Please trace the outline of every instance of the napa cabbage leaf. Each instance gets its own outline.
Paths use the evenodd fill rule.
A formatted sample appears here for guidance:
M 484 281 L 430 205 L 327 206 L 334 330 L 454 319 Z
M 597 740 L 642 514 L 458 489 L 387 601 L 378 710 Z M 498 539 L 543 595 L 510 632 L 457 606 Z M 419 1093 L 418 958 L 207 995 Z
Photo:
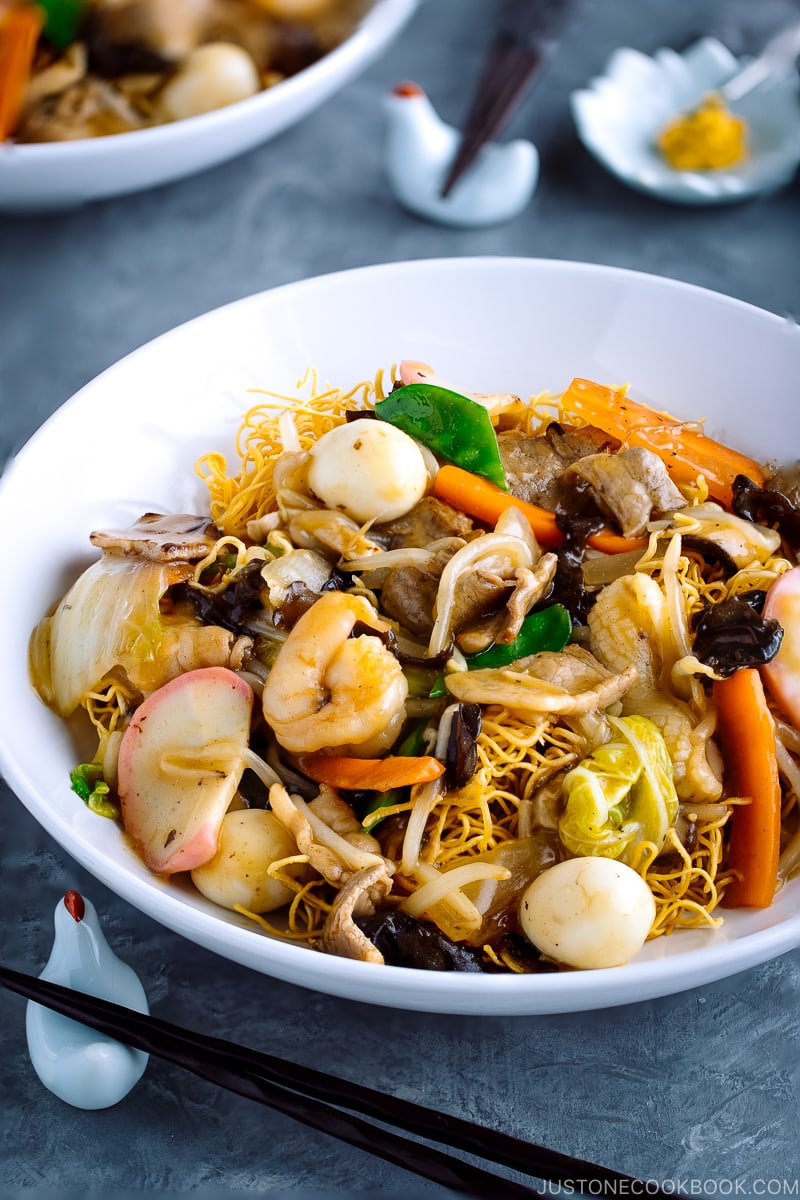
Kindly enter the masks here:
M 678 812 L 678 799 L 673 780 L 672 765 L 662 734 L 650 719 L 635 715 L 621 718 L 608 718 L 616 734 L 612 740 L 602 745 L 566 774 L 562 785 L 565 807 L 559 822 L 559 835 L 566 848 L 578 856 L 598 855 L 629 862 L 636 847 L 644 841 L 652 842 L 660 851 Z

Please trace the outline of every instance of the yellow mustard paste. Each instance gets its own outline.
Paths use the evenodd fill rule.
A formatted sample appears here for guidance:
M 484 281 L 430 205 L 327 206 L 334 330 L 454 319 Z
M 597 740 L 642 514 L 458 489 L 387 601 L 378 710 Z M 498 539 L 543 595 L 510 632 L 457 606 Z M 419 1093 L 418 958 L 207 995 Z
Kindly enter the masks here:
M 703 171 L 729 167 L 747 158 L 747 126 L 744 120 L 730 112 L 719 95 L 710 95 L 692 112 L 682 115 L 665 127 L 657 139 L 658 148 L 671 166 L 677 170 Z

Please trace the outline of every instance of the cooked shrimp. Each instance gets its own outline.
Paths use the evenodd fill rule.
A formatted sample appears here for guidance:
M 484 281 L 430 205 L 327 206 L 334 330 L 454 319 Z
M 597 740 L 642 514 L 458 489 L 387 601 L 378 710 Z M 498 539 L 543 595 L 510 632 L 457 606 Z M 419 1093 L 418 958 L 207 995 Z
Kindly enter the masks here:
M 396 739 L 405 716 L 407 683 L 399 664 L 377 635 L 349 636 L 358 622 L 366 623 L 378 634 L 390 629 L 363 597 L 337 592 L 324 593 L 294 625 L 270 672 L 263 691 L 264 716 L 280 744 L 292 753 L 308 753 L 332 749 L 353 754 L 371 756 L 388 748 Z

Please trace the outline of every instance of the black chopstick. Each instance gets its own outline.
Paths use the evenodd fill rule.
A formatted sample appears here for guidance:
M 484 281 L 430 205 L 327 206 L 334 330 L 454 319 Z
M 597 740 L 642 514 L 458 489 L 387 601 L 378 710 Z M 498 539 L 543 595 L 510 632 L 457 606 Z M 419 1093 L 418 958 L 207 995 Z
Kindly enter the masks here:
M 497 134 L 525 89 L 540 60 L 539 52 L 516 44 L 510 35 L 501 33 L 494 41 L 463 127 L 462 138 L 444 183 L 441 194 L 443 198 L 448 195 L 456 183 L 472 164 L 483 146 Z
M 217 1038 L 200 1034 L 99 998 L 0 966 L 0 982 L 4 987 L 142 1051 L 172 1062 L 226 1089 L 265 1104 L 312 1127 L 466 1195 L 495 1197 L 501 1182 L 504 1198 L 529 1197 L 543 1193 L 357 1117 L 354 1112 L 542 1180 L 572 1184 L 575 1193 L 588 1189 L 597 1194 L 597 1184 L 639 1183 L 632 1177 L 534 1144 L 369 1088 L 362 1085 Z M 664 1195 L 648 1185 L 647 1197 Z
M 569 0 L 507 0 L 498 31 L 492 45 L 463 127 L 462 138 L 440 194 L 445 198 L 458 180 L 474 161 L 482 147 L 498 133 L 523 94 L 532 76 L 542 62 L 552 43 L 554 33 L 562 26 Z

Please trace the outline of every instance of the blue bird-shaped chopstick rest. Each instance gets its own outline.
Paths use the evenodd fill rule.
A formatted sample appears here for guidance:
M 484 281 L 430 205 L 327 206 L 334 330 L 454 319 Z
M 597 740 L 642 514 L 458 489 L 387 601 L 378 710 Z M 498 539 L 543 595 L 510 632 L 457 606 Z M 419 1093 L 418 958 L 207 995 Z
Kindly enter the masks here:
M 147 1065 L 148 1055 L 98 1033 L 75 1021 L 29 1001 L 26 1014 L 27 1041 L 32 1064 L 43 1085 L 68 1104 L 81 1109 L 99 1109 L 112 1106 L 129 1093 L 141 1077 Z M 149 1011 L 144 989 L 134 970 L 114 954 L 104 937 L 95 907 L 75 891 L 70 891 L 59 901 L 54 914 L 55 937 L 51 955 L 39 977 L 121 1004 L 145 1014 Z

